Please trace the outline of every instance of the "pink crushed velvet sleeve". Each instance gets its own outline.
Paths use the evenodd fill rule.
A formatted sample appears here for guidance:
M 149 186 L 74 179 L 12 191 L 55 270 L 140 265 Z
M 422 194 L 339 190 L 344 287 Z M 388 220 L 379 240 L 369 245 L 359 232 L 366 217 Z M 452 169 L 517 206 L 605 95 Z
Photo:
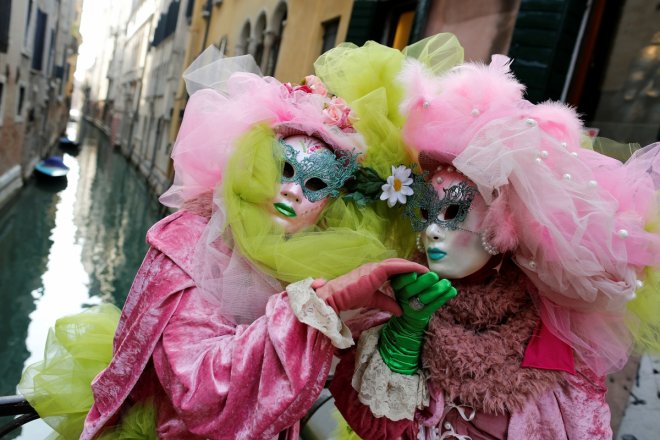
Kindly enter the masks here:
M 225 438 L 270 439 L 301 419 L 320 393 L 327 377 L 334 349 L 329 339 L 315 329 L 299 322 L 289 305 L 286 293 L 277 294 L 270 298 L 264 315 L 248 326 L 235 326 L 218 315 L 194 289 L 190 289 L 183 297 L 153 353 L 154 365 L 162 385 L 188 429 L 198 435 L 212 437 L 220 431 Z
M 603 378 L 598 377 L 592 373 L 583 371 L 574 376 L 566 374 L 567 383 L 550 390 L 536 400 L 528 403 L 521 411 L 512 414 L 509 426 L 508 437 L 513 439 L 522 438 L 533 440 L 578 440 L 582 439 L 599 440 L 611 439 L 613 435 L 610 425 L 610 411 L 606 401 L 606 389 Z

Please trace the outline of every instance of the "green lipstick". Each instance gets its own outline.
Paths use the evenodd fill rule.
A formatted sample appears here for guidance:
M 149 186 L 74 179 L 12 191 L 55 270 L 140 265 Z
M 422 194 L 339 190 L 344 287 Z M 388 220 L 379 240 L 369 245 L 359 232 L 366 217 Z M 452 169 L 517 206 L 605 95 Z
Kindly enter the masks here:
M 274 203 L 274 207 L 278 212 L 287 217 L 292 218 L 296 217 L 297 215 L 294 209 L 291 207 L 283 203 Z

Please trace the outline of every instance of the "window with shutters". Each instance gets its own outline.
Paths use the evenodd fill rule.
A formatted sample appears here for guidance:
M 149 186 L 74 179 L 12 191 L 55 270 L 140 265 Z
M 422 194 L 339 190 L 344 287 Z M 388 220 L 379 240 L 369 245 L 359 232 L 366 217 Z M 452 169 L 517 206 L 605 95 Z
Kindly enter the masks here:
M 46 36 L 46 31 L 48 15 L 40 9 L 37 9 L 37 16 L 35 34 L 32 57 L 32 69 L 41 71 L 43 67 L 43 58 Z

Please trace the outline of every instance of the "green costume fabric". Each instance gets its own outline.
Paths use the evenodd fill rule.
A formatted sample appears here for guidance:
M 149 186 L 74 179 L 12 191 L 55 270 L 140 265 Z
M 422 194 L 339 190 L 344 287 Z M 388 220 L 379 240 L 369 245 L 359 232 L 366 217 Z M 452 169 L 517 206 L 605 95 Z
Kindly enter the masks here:
M 42 418 L 55 431 L 48 439 L 76 439 L 80 437 L 85 418 L 93 402 L 93 397 L 90 385 L 95 376 L 108 365 L 111 359 L 113 339 L 120 315 L 120 310 L 112 304 L 103 304 L 86 310 L 78 314 L 60 318 L 49 332 L 43 361 L 33 364 L 25 370 L 17 389 L 35 409 Z M 155 439 L 155 417 L 131 417 L 124 420 L 125 432 L 152 432 Z M 120 437 L 115 435 L 103 438 L 124 439 L 150 437 Z M 143 412 L 144 408 L 135 408 L 134 413 Z

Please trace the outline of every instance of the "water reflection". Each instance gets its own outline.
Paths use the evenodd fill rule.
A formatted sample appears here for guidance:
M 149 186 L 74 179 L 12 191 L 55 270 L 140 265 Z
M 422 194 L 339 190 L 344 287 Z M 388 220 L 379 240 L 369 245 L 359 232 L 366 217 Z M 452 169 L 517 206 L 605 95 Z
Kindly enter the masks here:
M 105 302 L 123 303 L 135 273 L 147 249 L 144 239 L 147 229 L 160 217 L 157 200 L 149 192 L 143 179 L 127 161 L 109 146 L 104 136 L 84 123 L 80 131 L 81 147 L 76 157 L 63 152 L 63 158 L 70 171 L 64 185 L 52 186 L 47 182 L 29 181 L 16 199 L 0 215 L 0 299 L 3 305 L 0 309 L 0 394 L 13 394 L 24 366 L 41 359 L 48 329 L 59 316 L 75 313 L 90 305 Z M 20 438 L 30 439 L 45 438 L 44 428 L 33 421 L 25 427 Z

